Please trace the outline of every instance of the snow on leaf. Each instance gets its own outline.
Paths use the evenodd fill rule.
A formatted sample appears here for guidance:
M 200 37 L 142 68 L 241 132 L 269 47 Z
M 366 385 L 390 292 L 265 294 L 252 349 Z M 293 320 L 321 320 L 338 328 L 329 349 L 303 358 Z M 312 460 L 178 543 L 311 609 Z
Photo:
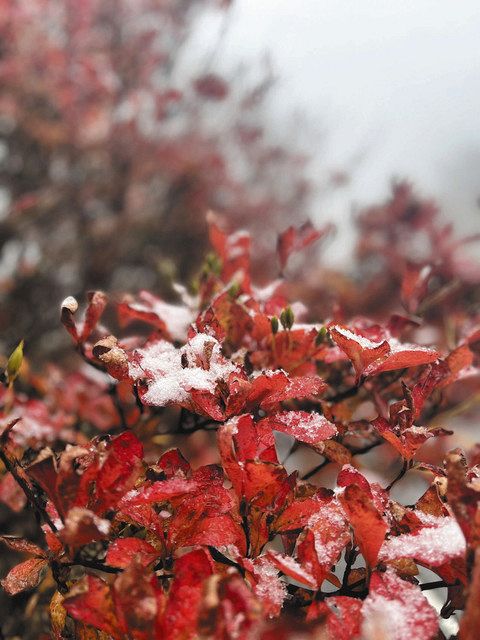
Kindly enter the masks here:
M 343 549 L 350 540 L 350 533 L 343 509 L 337 500 L 333 499 L 326 504 L 322 505 L 319 510 L 310 517 L 307 524 L 307 528 L 297 547 L 297 558 L 303 568 L 314 577 L 319 588 L 327 575 L 331 567 L 335 564 Z
M 316 588 L 317 583 L 314 577 L 307 571 L 292 557 L 270 550 L 269 550 L 266 555 L 271 562 L 283 573 L 296 581 L 301 583 L 311 588 Z
M 65 519 L 64 526 L 61 530 L 59 536 L 64 543 L 74 548 L 83 546 L 93 541 L 100 540 L 106 537 L 110 530 L 110 521 L 99 517 L 88 509 L 80 507 L 74 507 L 68 511 Z
M 324 416 L 314 412 L 310 413 L 303 411 L 286 411 L 275 414 L 273 417 L 265 419 L 273 429 L 277 430 L 292 436 L 299 441 L 309 444 L 316 444 L 324 440 L 331 438 L 337 434 L 337 429 L 335 425 L 328 420 Z
M 360 636 L 360 631 L 362 602 L 355 598 L 344 596 L 335 596 L 327 598 L 324 602 L 314 601 L 310 606 L 307 613 L 307 620 L 313 620 L 323 615 L 327 614 L 327 626 L 330 638 L 337 640 L 351 640 Z
M 118 305 L 118 312 L 121 324 L 125 325 L 135 320 L 140 320 L 149 324 L 157 328 L 164 334 L 167 339 L 178 341 L 185 341 L 187 336 L 187 331 L 189 326 L 193 320 L 193 313 L 185 306 L 167 303 L 145 290 L 141 290 L 135 298 L 125 298 L 123 302 Z
M 279 570 L 274 562 L 270 557 L 264 556 L 255 559 L 253 563 L 253 574 L 255 581 L 254 591 L 256 595 L 260 600 L 263 606 L 266 616 L 277 616 L 280 612 L 284 601 L 287 595 L 286 584 L 278 578 Z
M 426 364 L 434 361 L 440 356 L 437 351 L 424 346 L 409 344 L 403 344 L 394 338 L 384 339 L 378 342 L 372 340 L 341 325 L 334 324 L 329 327 L 330 334 L 335 342 L 346 354 L 352 362 L 358 379 L 362 376 L 368 376 L 388 371 Z
M 376 640 L 380 638 L 388 638 L 388 640 L 404 640 L 408 638 L 412 640 L 431 640 L 435 637 L 438 630 L 438 621 L 436 612 L 423 595 L 419 587 L 404 581 L 395 574 L 392 569 L 383 574 L 376 572 L 371 575 L 370 586 L 370 592 L 362 605 L 362 620 L 361 631 L 363 640 Z
M 215 400 L 215 396 L 219 381 L 227 382 L 230 374 L 237 372 L 237 365 L 223 357 L 220 345 L 216 339 L 205 334 L 197 334 L 187 342 L 185 346 L 177 350 L 171 343 L 161 340 L 136 351 L 136 362 L 131 365 L 131 374 L 133 378 L 139 379 L 146 378 L 147 388 L 141 395 L 142 401 L 146 404 L 156 406 L 165 406 L 171 404 L 176 404 L 188 408 L 192 407 L 192 392 L 204 392 Z
M 417 561 L 432 566 L 439 566 L 456 558 L 464 555 L 466 547 L 463 534 L 456 520 L 452 516 L 438 517 L 425 514 L 417 510 L 416 515 L 421 521 L 423 526 L 417 531 L 413 533 L 403 534 L 386 540 L 379 551 L 379 560 L 388 561 L 404 558 L 412 558 Z

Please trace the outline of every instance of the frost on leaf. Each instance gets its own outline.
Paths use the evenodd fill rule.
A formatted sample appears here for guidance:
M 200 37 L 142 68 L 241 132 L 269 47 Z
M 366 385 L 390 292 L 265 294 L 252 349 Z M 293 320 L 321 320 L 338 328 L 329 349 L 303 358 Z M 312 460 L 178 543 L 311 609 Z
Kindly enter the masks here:
M 309 413 L 302 411 L 289 411 L 275 414 L 272 418 L 266 419 L 271 427 L 276 430 L 287 434 L 302 442 L 309 444 L 315 444 L 335 436 L 337 432 L 337 427 L 323 416 L 317 413 Z

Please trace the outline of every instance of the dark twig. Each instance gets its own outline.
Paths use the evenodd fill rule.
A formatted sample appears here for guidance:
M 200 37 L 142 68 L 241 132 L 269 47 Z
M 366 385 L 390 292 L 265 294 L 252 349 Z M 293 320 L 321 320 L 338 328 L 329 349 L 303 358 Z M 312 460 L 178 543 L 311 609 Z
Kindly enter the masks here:
M 327 458 L 325 458 L 322 462 L 302 476 L 301 480 L 307 480 L 313 476 L 323 468 L 328 465 L 331 461 Z
M 400 471 L 398 474 L 390 483 L 385 489 L 386 491 L 390 491 L 395 484 L 402 478 L 410 467 L 410 465 L 409 461 L 405 460 Z
M 32 506 L 39 515 L 46 522 L 53 532 L 57 532 L 57 528 L 44 508 L 40 504 L 34 493 L 27 483 L 17 471 L 16 467 L 0 447 L 0 458 L 6 468 L 11 474 L 26 496 Z
M 427 590 L 431 590 L 441 588 L 446 588 L 456 586 L 460 584 L 460 581 L 458 580 L 453 583 L 449 584 L 442 580 L 436 580 L 438 581 L 427 582 L 429 583 L 424 583 L 420 585 L 420 589 L 423 591 Z

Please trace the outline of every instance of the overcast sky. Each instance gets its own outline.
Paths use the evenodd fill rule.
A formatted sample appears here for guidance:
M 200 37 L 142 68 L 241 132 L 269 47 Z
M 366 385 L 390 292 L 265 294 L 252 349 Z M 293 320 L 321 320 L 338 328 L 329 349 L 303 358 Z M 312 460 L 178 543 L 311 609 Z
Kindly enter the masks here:
M 317 145 L 315 171 L 321 172 L 326 168 L 348 168 L 359 152 L 363 159 L 355 168 L 353 181 L 349 189 L 332 199 L 319 202 L 320 215 L 331 213 L 343 218 L 348 217 L 351 202 L 367 203 L 386 194 L 390 178 L 395 175 L 411 178 L 422 192 L 438 197 L 449 216 L 460 219 L 464 228 L 480 230 L 480 215 L 477 204 L 480 185 L 480 0 L 236 0 L 222 49 L 222 59 L 227 61 L 258 56 L 267 51 L 271 52 L 275 68 L 281 80 L 277 89 L 279 110 L 284 113 L 298 106 L 306 112 L 314 126 L 325 132 L 325 138 Z

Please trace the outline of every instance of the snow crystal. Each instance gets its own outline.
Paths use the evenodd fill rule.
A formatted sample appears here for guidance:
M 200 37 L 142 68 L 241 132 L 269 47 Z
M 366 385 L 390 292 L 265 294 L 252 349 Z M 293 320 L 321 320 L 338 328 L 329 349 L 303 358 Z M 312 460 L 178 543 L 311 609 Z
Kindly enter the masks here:
M 399 535 L 384 542 L 379 554 L 379 559 L 388 561 L 404 557 L 410 557 L 426 563 L 432 566 L 439 566 L 455 557 L 463 555 L 465 551 L 465 540 L 459 525 L 453 517 L 436 517 L 416 511 L 416 514 L 425 526 L 417 533 Z

